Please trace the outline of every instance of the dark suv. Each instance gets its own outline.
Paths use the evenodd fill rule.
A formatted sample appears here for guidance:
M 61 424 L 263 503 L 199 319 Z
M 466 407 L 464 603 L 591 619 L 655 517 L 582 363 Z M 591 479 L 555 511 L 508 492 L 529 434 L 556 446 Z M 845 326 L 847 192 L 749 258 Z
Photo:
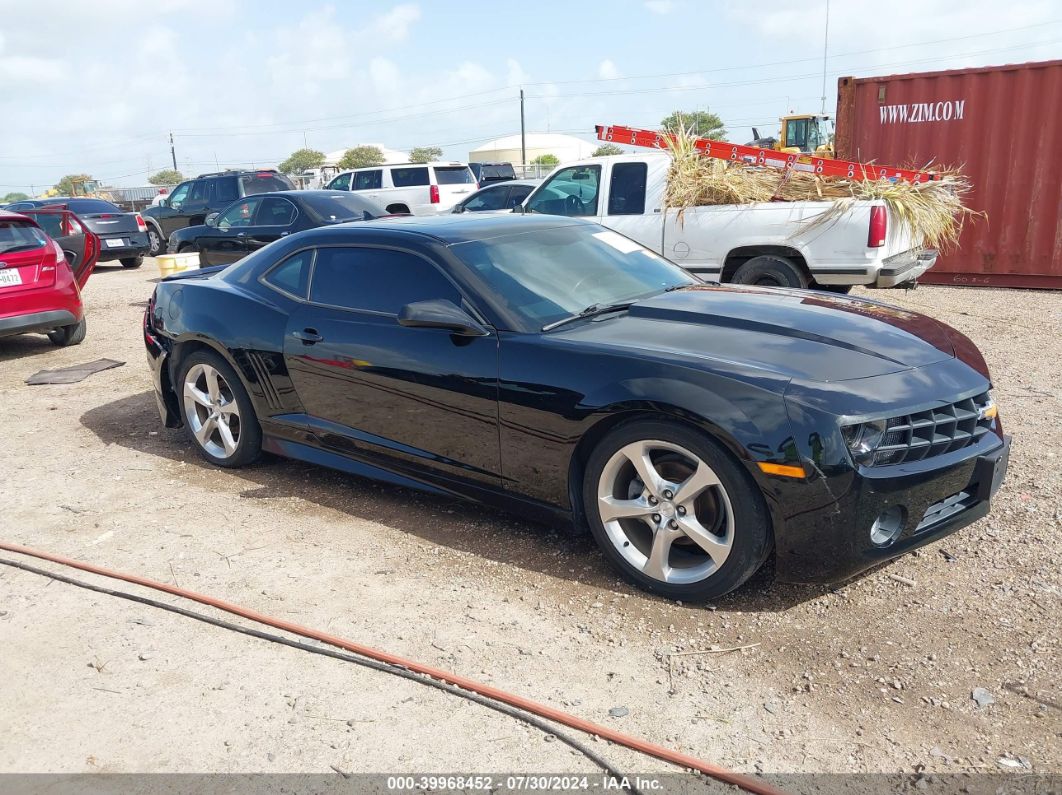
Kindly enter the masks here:
M 208 215 L 223 210 L 233 202 L 248 195 L 275 191 L 294 190 L 295 186 L 287 177 L 274 170 L 258 170 L 254 171 L 229 171 L 205 174 L 179 184 L 159 205 L 145 209 L 141 213 L 148 226 L 149 255 L 156 256 L 165 251 L 169 235 L 176 230 L 195 225 L 203 224 Z

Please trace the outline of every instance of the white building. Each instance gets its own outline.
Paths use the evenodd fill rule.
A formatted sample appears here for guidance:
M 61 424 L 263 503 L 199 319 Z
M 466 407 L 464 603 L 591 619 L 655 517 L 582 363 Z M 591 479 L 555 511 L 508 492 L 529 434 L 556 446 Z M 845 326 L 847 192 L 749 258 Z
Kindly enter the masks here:
M 554 133 L 526 133 L 526 156 L 528 164 L 539 156 L 549 154 L 555 155 L 562 162 L 577 160 L 591 156 L 598 145 L 573 136 Z M 521 136 L 517 134 L 491 141 L 469 152 L 468 162 L 508 162 L 519 165 L 522 161 L 521 144 Z

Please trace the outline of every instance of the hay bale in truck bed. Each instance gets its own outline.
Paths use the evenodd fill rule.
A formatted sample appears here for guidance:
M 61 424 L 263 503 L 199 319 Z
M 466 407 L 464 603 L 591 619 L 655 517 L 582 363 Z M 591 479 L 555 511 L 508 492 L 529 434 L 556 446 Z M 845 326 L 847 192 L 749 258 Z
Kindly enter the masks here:
M 672 158 L 665 194 L 666 207 L 682 211 L 690 207 L 780 201 L 830 201 L 833 206 L 810 222 L 810 226 L 827 224 L 845 212 L 853 201 L 881 199 L 886 203 L 894 217 L 907 228 L 918 245 L 944 251 L 955 245 L 967 215 L 976 215 L 962 203 L 971 186 L 958 169 L 936 169 L 941 179 L 920 183 L 861 180 L 822 176 L 802 171 L 785 171 L 702 156 L 694 145 L 696 138 L 690 131 L 678 131 L 669 138 L 667 148 Z

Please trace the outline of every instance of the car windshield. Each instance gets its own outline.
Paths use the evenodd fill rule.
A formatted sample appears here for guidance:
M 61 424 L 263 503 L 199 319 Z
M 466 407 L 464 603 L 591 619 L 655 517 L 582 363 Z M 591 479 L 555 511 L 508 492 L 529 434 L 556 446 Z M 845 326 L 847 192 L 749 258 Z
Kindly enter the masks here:
M 482 279 L 505 307 L 516 314 L 531 328 L 535 329 L 579 314 L 592 305 L 605 306 L 652 296 L 672 287 L 698 283 L 687 272 L 636 242 L 595 224 L 580 224 L 511 234 L 455 244 L 451 250 Z
M 74 198 L 63 200 L 59 203 L 66 205 L 68 209 L 76 213 L 90 214 L 103 213 L 123 213 L 124 211 L 115 205 L 104 200 L 94 199 L 78 199 Z
M 8 253 L 40 247 L 46 244 L 47 238 L 41 230 L 32 225 L 16 221 L 0 221 L 0 254 Z
M 337 221 L 364 220 L 366 211 L 373 218 L 379 217 L 386 214 L 386 212 L 357 194 L 345 192 L 314 195 L 303 195 L 302 200 L 321 220 L 328 222 Z

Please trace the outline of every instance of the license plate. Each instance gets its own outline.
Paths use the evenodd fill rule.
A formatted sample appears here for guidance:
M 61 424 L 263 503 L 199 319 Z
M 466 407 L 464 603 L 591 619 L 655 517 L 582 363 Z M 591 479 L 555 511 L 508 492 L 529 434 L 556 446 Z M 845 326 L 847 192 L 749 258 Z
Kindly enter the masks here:
M 124 239 L 106 239 L 105 242 L 108 247 L 125 247 L 126 244 Z
M 23 284 L 19 270 L 13 268 L 11 269 L 0 269 L 0 287 L 20 285 Z

